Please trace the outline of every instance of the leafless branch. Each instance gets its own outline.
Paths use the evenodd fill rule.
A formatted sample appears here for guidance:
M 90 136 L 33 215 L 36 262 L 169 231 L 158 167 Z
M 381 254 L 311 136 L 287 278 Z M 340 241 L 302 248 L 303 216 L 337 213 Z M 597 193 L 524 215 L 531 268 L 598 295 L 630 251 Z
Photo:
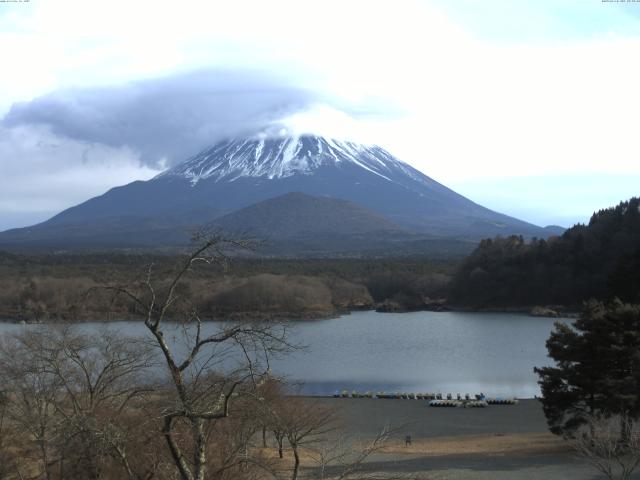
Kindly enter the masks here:
M 640 463 L 640 423 L 628 415 L 601 415 L 589 416 L 585 424 L 572 434 L 568 440 L 578 455 L 611 480 L 628 480 Z

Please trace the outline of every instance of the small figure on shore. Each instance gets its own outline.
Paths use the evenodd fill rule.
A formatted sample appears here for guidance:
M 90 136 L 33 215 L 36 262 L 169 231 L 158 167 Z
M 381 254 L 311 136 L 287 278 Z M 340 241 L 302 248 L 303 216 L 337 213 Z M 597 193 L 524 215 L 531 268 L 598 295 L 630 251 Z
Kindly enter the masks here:
M 412 439 L 411 435 L 406 435 L 405 438 L 405 447 L 411 445 Z

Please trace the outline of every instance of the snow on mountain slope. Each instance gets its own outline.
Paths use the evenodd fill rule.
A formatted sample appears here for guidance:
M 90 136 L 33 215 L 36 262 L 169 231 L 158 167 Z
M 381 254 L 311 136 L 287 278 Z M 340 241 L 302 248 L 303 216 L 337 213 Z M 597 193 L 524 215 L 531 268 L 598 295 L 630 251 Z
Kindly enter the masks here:
M 279 179 L 289 177 L 297 174 L 310 175 L 320 167 L 345 163 L 350 163 L 391 182 L 390 174 L 402 172 L 415 180 L 421 180 L 414 169 L 397 159 L 380 147 L 370 146 L 349 142 L 312 136 L 298 136 L 279 138 L 250 138 L 234 139 L 220 143 L 199 153 L 176 167 L 161 174 L 156 178 L 176 176 L 187 178 L 194 185 L 205 179 L 212 179 L 216 181 L 234 181 L 243 177 L 259 177 L 271 179 Z

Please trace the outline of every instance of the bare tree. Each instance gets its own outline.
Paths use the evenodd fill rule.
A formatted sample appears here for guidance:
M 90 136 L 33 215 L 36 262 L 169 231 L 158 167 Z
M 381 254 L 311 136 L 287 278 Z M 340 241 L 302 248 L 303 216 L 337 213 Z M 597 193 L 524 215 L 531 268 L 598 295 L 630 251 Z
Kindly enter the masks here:
M 611 480 L 628 480 L 640 463 L 640 423 L 629 416 L 613 415 L 598 415 L 588 417 L 586 423 L 577 430 L 568 440 L 578 454 L 598 470 Z
M 284 397 L 272 411 L 271 415 L 273 424 L 272 429 L 278 441 L 280 455 L 282 459 L 282 439 L 278 437 L 283 434 L 292 450 L 294 458 L 294 462 L 291 479 L 298 480 L 300 465 L 300 448 L 323 441 L 327 434 L 336 430 L 337 410 L 315 402 L 310 402 L 298 397 Z
M 105 331 L 101 335 L 87 336 L 70 327 L 62 328 L 49 328 L 27 331 L 4 341 L 0 350 L 0 375 L 10 391 L 7 411 L 13 424 L 38 446 L 42 476 L 47 479 L 73 476 L 93 479 L 102 478 L 102 469 L 114 460 L 123 468 L 128 478 L 138 480 L 142 476 L 132 470 L 127 453 L 127 433 L 122 420 L 130 413 L 130 409 L 148 390 L 139 376 L 151 364 L 152 354 L 150 349 L 130 338 L 123 338 L 113 332 Z
M 5 441 L 5 437 L 9 437 L 6 426 L 7 411 L 9 403 L 8 397 L 5 391 L 0 390 L 0 480 L 3 480 L 10 477 L 11 474 L 15 468 L 14 459 L 7 450 Z
M 403 427 L 393 428 L 385 426 L 374 438 L 363 443 L 350 439 L 343 435 L 329 442 L 325 442 L 310 450 L 309 454 L 316 467 L 311 475 L 317 480 L 324 480 L 328 479 L 337 480 L 393 480 L 408 479 L 408 475 L 388 472 L 382 474 L 368 471 L 365 463 L 371 456 L 383 450 L 392 436 L 398 432 L 403 431 Z M 411 476 L 412 480 L 419 478 Z
M 277 445 L 279 459 L 283 459 L 283 454 L 285 437 L 284 425 L 280 418 L 281 412 L 285 411 L 282 403 L 286 401 L 283 391 L 284 384 L 280 379 L 274 378 L 268 373 L 258 387 L 256 392 L 254 406 L 256 420 L 257 419 L 261 433 L 261 442 L 262 448 L 267 448 L 267 432 L 272 433 Z
M 180 302 L 180 287 L 186 276 L 197 263 L 212 264 L 226 261 L 224 247 L 244 247 L 245 243 L 214 237 L 200 237 L 201 244 L 179 267 L 165 287 L 154 282 L 152 265 L 147 272 L 146 279 L 136 286 L 110 286 L 108 289 L 129 299 L 144 316 L 144 324 L 160 350 L 169 375 L 169 386 L 166 392 L 172 399 L 162 411 L 162 433 L 181 480 L 204 480 L 207 473 L 208 460 L 207 446 L 210 441 L 210 424 L 230 416 L 232 399 L 238 395 L 251 393 L 268 368 L 268 355 L 287 349 L 284 327 L 253 323 L 224 324 L 207 332 L 197 311 L 191 306 Z M 171 344 L 167 334 L 175 325 L 170 322 L 182 322 L 181 345 Z
M 7 418 L 15 428 L 30 435 L 36 445 L 42 474 L 47 480 L 51 478 L 52 455 L 51 450 L 56 427 L 55 403 L 59 382 L 57 378 L 45 370 L 45 366 L 37 357 L 38 353 L 27 346 L 29 342 L 25 336 L 18 336 L 4 340 L 0 346 L 0 377 L 6 390 L 4 410 Z

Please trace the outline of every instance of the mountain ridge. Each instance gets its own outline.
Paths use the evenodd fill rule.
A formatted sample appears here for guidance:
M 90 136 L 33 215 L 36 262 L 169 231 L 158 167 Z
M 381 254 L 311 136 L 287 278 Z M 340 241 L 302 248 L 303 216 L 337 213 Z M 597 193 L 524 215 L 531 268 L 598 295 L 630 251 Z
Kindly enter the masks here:
M 59 243 L 64 240 L 66 228 L 76 241 L 81 231 L 91 244 L 91 231 L 99 231 L 113 239 L 113 245 L 146 244 L 145 235 L 162 244 L 162 232 L 181 228 L 185 230 L 204 224 L 254 204 L 292 192 L 347 201 L 386 219 L 406 231 L 441 239 L 454 238 L 473 241 L 498 235 L 517 235 L 546 238 L 553 232 L 488 209 L 477 204 L 430 178 L 379 147 L 304 135 L 293 137 L 232 139 L 217 143 L 148 181 L 138 181 L 118 187 L 66 210 L 39 225 L 0 233 L 0 246 L 8 241 L 30 244 L 45 244 L 52 239 Z M 172 245 L 181 235 L 169 235 Z

